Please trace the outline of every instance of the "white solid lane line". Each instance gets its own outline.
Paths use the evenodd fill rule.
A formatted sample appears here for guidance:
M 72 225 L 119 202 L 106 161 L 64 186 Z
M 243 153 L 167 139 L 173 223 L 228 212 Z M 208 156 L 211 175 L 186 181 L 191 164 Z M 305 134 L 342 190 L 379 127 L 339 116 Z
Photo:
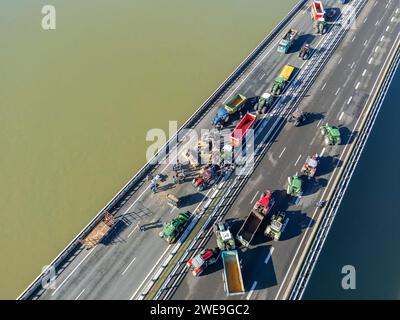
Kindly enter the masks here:
M 86 260 L 96 247 L 93 247 L 88 253 L 79 263 L 68 275 L 62 282 L 54 291 L 51 295 L 53 296 L 64 284 L 72 275 L 85 260 Z
M 251 203 L 254 201 L 259 192 L 260 191 L 257 191 L 254 196 L 250 202 Z
M 84 293 L 85 289 L 83 289 L 75 299 L 76 300 L 78 300 L 80 296 Z
M 302 155 L 299 155 L 299 156 L 294 165 L 295 167 L 297 165 Z
M 122 273 L 123 276 L 129 268 L 136 259 L 136 257 L 133 258 L 133 259 L 124 270 Z
M 133 300 L 136 295 L 143 285 L 147 280 L 164 256 L 167 253 L 171 246 L 171 243 L 166 249 L 162 255 L 161 255 L 159 259 L 150 271 L 146 276 L 144 280 L 142 282 L 137 288 L 137 289 L 133 294 L 130 299 L 131 300 Z
M 257 280 L 256 282 L 255 280 L 246 298 L 246 300 L 249 300 L 250 299 L 253 292 L 257 284 Z

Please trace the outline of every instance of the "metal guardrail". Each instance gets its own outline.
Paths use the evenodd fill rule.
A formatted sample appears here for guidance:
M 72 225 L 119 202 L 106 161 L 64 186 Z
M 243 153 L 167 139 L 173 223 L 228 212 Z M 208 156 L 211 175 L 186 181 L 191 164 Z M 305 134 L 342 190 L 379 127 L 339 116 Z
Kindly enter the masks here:
M 350 158 L 344 169 L 339 182 L 334 191 L 334 195 L 328 204 L 326 213 L 322 222 L 321 227 L 316 235 L 300 272 L 290 294 L 289 299 L 294 300 L 301 299 L 303 295 L 329 232 L 339 207 L 342 201 L 352 176 L 354 172 L 365 146 L 383 102 L 391 82 L 400 64 L 400 47 L 398 43 L 395 54 L 390 62 L 390 66 L 381 84 L 379 93 L 374 100 L 373 104 L 362 130 L 357 139 L 357 142 L 352 151 Z
M 300 0 L 284 18 L 279 23 L 242 62 L 193 114 L 165 144 L 160 149 L 153 157 L 150 161 L 145 164 L 128 182 L 120 190 L 81 231 L 62 251 L 49 265 L 47 269 L 43 272 L 21 293 L 17 299 L 30 299 L 32 295 L 39 289 L 43 280 L 50 268 L 56 268 L 62 264 L 69 255 L 81 245 L 79 241 L 85 237 L 103 218 L 107 212 L 114 214 L 114 209 L 120 201 L 122 201 L 135 187 L 139 186 L 148 173 L 153 171 L 159 166 L 153 163 L 161 163 L 155 160 L 162 159 L 168 155 L 168 147 L 172 141 L 175 141 L 179 133 L 184 129 L 193 128 L 236 81 L 240 76 L 277 36 L 283 26 L 285 26 L 309 0 Z

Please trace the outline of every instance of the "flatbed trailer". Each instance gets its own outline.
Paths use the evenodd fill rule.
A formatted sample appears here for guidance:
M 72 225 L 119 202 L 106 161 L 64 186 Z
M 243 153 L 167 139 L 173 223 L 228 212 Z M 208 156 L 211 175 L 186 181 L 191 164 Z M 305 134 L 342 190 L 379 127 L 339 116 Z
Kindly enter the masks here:
M 106 213 L 106 214 L 102 221 L 99 222 L 93 229 L 81 242 L 85 247 L 87 249 L 93 248 L 95 246 L 101 241 L 115 223 L 115 221 L 114 216 L 108 213 Z
M 222 251 L 221 255 L 222 257 L 223 265 L 224 269 L 223 274 L 224 285 L 227 296 L 238 295 L 243 294 L 245 291 L 244 286 L 238 254 L 237 250 L 230 250 L 228 251 Z

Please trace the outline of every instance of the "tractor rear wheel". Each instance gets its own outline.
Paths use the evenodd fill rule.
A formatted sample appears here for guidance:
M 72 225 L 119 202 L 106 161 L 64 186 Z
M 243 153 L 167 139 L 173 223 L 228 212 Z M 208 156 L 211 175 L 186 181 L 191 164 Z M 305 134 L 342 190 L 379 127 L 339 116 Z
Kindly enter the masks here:
M 267 110 L 267 107 L 263 107 L 261 111 L 262 114 L 266 114 Z
M 327 145 L 327 146 L 331 144 L 331 142 L 328 136 L 326 136 L 324 140 L 326 145 Z
M 321 129 L 321 133 L 324 137 L 327 133 L 327 131 L 325 127 L 322 127 Z

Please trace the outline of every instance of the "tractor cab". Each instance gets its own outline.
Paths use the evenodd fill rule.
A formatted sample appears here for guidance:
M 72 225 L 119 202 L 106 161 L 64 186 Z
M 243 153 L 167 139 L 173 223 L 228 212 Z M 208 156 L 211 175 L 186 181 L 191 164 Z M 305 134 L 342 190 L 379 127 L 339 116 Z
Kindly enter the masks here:
M 223 222 L 219 222 L 219 223 L 214 224 L 214 232 L 216 236 L 218 248 L 221 250 L 234 250 L 235 248 L 235 242 L 231 232 L 227 224 Z
M 306 160 L 301 170 L 301 172 L 305 174 L 310 178 L 314 176 L 317 169 L 317 167 L 319 163 L 319 155 L 317 154 L 315 154 L 310 157 L 309 155 Z
M 267 191 L 263 193 L 261 197 L 257 202 L 254 207 L 254 210 L 258 212 L 263 213 L 264 215 L 268 213 L 269 210 L 272 206 L 274 202 L 271 191 L 267 190 Z
M 271 238 L 275 241 L 278 241 L 280 238 L 284 224 L 285 217 L 285 213 L 279 212 L 278 215 L 273 215 L 271 219 L 271 222 L 267 227 L 264 233 L 267 236 Z
M 341 137 L 340 132 L 338 128 L 334 126 L 330 126 L 329 124 L 324 124 L 326 125 L 321 126 L 321 133 L 324 137 L 324 141 L 326 145 L 340 145 L 341 141 Z
M 199 254 L 192 258 L 187 262 L 187 266 L 192 269 L 192 273 L 194 276 L 198 276 L 206 269 L 208 265 L 214 264 L 217 260 L 218 256 L 218 254 L 217 250 L 213 249 L 203 249 Z
M 302 192 L 302 182 L 298 175 L 297 174 L 291 177 L 288 177 L 288 181 L 287 194 L 296 197 L 301 196 Z
M 305 112 L 299 111 L 301 110 L 296 109 L 290 116 L 288 121 L 294 123 L 292 124 L 296 127 L 302 124 L 303 124 L 306 119 L 306 115 Z

